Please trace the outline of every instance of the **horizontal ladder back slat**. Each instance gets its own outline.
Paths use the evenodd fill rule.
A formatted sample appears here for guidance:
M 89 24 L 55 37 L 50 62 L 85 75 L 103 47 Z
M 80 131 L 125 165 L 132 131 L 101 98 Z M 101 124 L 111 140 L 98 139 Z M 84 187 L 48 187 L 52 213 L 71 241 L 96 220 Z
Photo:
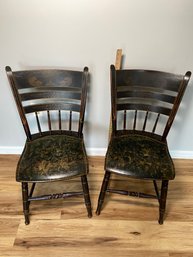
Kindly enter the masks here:
M 173 104 L 175 100 L 175 96 L 168 95 L 159 93 L 152 92 L 138 91 L 120 91 L 122 92 L 117 92 L 117 98 L 119 99 L 124 98 L 128 98 L 128 102 L 131 99 L 135 98 L 137 99 L 141 99 L 142 102 L 143 100 L 144 99 L 156 99 L 160 101 L 166 102 L 172 104 Z
M 79 92 L 74 92 L 56 91 L 53 91 L 49 92 L 44 92 L 26 93 L 20 94 L 21 100 L 24 101 L 39 99 L 50 98 L 55 99 L 59 98 L 60 99 L 64 98 L 65 99 L 71 99 L 80 100 L 81 98 L 81 93 Z
M 164 107 L 157 106 L 155 105 L 156 106 L 141 104 L 117 104 L 117 109 L 118 111 L 125 110 L 140 110 L 158 113 L 160 113 L 168 116 L 170 114 L 171 110 L 171 109 Z
M 18 90 L 19 94 L 23 94 L 36 93 L 46 92 L 50 92 L 50 93 L 54 91 L 56 92 L 60 91 L 58 92 L 67 92 L 71 93 L 69 92 L 76 93 L 81 93 L 81 87 L 67 86 L 40 86 L 42 87 L 38 86 L 34 87 L 35 86 L 29 86 L 29 84 L 27 88 L 27 86 L 23 88 L 19 88 Z
M 48 70 L 37 70 L 23 71 L 19 71 L 13 72 L 15 79 L 17 83 L 17 88 L 19 89 L 23 88 L 36 87 L 75 87 L 80 88 L 82 84 L 82 79 L 83 73 L 78 71 L 62 70 L 58 70 L 50 69 Z
M 76 104 L 66 104 L 62 102 L 60 103 L 57 102 L 57 103 L 42 104 L 32 105 L 27 106 L 23 107 L 25 112 L 26 113 L 30 113 L 34 112 L 43 111 L 50 110 L 48 111 L 55 110 L 70 110 L 76 112 L 80 112 L 80 105 Z
M 175 75 L 168 73 L 156 71 L 146 70 L 120 70 L 116 71 L 116 79 L 117 87 L 121 86 L 125 86 L 132 85 L 144 87 L 155 87 L 169 90 L 177 92 L 180 86 L 180 83 L 183 78 L 183 76 L 179 75 Z

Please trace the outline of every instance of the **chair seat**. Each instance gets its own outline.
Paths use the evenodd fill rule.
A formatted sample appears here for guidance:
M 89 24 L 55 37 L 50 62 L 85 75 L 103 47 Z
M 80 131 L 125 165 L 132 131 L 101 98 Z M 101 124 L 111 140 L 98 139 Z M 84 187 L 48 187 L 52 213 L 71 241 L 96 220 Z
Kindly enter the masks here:
M 21 182 L 37 182 L 52 181 L 66 179 L 78 176 L 86 175 L 88 172 L 88 165 L 86 153 L 83 141 L 83 139 L 70 136 L 66 135 L 49 135 L 30 141 L 26 142 L 24 150 L 18 163 L 16 175 L 16 180 Z
M 161 142 L 150 138 L 146 136 L 133 134 L 131 135 L 127 135 L 115 137 L 111 139 L 106 155 L 105 168 L 108 171 L 113 172 L 118 174 L 130 176 L 136 178 L 164 180 L 169 180 L 174 179 L 175 173 L 174 166 L 168 150 L 167 143 Z

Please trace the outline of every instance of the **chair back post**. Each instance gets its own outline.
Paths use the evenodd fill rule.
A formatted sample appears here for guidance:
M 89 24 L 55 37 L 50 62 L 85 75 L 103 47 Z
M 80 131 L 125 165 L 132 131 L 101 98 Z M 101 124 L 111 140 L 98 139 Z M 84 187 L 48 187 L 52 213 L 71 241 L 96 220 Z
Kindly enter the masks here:
M 84 123 L 84 119 L 86 104 L 87 93 L 88 83 L 88 67 L 85 67 L 83 72 L 82 83 L 82 88 L 81 101 L 81 105 L 79 121 L 78 136 L 80 137 L 82 136 L 82 132 Z
M 112 126 L 112 136 L 115 136 L 116 132 L 117 123 L 116 118 L 117 114 L 116 105 L 116 98 L 117 100 L 116 93 L 116 72 L 115 67 L 116 66 L 112 65 L 110 67 L 111 75 L 110 73 L 111 85 L 111 106 L 112 112 L 111 110 Z
M 23 127 L 26 134 L 28 140 L 31 140 L 32 137 L 30 131 L 29 127 L 25 114 L 23 107 L 21 103 L 21 100 L 16 88 L 16 83 L 17 83 L 14 78 L 13 73 L 11 69 L 11 67 L 7 66 L 5 68 L 8 79 L 11 86 L 11 89 L 17 106 L 18 112 L 19 112 Z
M 180 85 L 178 94 L 173 105 L 173 107 L 164 131 L 162 137 L 162 141 L 165 141 L 170 130 L 171 126 L 173 122 L 179 107 L 181 101 L 187 86 L 191 76 L 191 72 L 189 70 L 184 76 L 182 81 Z

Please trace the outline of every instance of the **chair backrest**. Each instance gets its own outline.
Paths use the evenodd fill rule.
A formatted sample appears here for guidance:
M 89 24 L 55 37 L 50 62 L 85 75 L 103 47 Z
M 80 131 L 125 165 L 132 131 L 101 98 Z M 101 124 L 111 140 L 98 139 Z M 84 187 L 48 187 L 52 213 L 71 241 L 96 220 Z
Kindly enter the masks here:
M 28 140 L 48 134 L 57 134 L 64 133 L 80 137 L 82 136 L 87 91 L 88 77 L 88 69 L 86 66 L 83 72 L 77 71 L 46 69 L 48 70 L 32 70 L 16 71 L 12 72 L 11 68 L 7 66 L 6 71 L 17 106 Z
M 171 127 L 180 103 L 191 75 L 191 72 L 187 72 L 184 76 L 164 72 L 148 70 L 116 70 L 113 64 L 111 67 L 111 89 L 112 111 L 112 135 L 130 133 L 134 132 L 154 136 L 160 140 L 165 140 Z

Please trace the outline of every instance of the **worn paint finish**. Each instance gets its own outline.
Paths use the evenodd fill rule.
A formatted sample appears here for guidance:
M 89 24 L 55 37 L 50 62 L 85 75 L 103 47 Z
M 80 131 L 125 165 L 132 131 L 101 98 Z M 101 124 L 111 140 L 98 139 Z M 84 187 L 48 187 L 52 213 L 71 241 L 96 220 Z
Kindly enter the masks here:
M 65 135 L 50 135 L 32 141 L 26 142 L 25 148 L 22 155 L 17 167 L 16 180 L 19 181 L 26 181 L 30 182 L 35 181 L 40 181 L 57 180 L 79 176 L 84 175 L 88 173 L 88 167 L 86 154 L 84 144 L 82 138 L 76 138 L 71 136 Z
M 131 134 L 112 138 L 109 145 L 106 157 L 105 169 L 109 171 L 118 173 L 119 174 L 126 175 L 138 178 L 151 179 L 174 179 L 175 173 L 173 163 L 168 150 L 167 144 L 156 140 L 146 136 L 140 135 Z

